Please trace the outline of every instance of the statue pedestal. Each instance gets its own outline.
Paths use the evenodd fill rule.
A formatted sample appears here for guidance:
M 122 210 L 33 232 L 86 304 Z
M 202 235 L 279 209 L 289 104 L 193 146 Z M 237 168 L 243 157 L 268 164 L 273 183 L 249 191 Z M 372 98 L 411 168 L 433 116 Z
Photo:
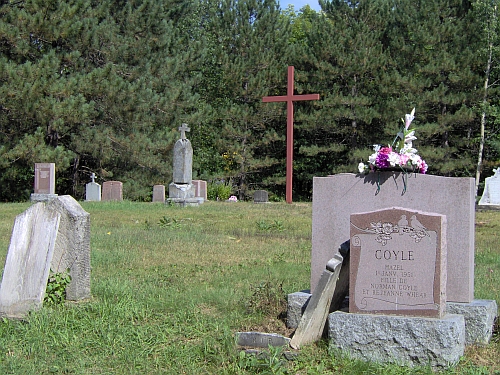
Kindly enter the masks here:
M 182 184 L 170 183 L 169 186 L 169 197 L 167 200 L 168 203 L 173 203 L 177 205 L 184 206 L 197 206 L 203 203 L 204 199 L 201 197 L 195 197 L 195 186 L 192 184 Z

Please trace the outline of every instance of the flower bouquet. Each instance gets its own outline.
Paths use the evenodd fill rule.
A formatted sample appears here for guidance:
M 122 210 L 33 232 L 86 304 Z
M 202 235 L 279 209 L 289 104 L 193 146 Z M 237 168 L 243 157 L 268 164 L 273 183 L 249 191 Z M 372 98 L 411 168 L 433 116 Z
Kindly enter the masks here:
M 414 118 L 415 107 L 410 114 L 406 114 L 403 120 L 404 125 L 394 140 L 391 146 L 374 145 L 374 152 L 368 159 L 368 165 L 362 162 L 358 166 L 359 173 L 369 173 L 370 170 L 393 170 L 396 168 L 406 172 L 408 170 L 420 173 L 426 173 L 428 167 L 425 161 L 417 154 L 417 150 L 412 147 L 412 141 L 416 139 L 415 135 L 415 130 L 409 129 L 410 125 Z

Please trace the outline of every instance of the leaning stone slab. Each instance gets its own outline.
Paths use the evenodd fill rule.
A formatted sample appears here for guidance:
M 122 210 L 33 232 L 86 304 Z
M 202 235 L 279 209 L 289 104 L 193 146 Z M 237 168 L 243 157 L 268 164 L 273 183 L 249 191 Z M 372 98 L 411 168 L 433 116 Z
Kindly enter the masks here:
M 448 367 L 456 364 L 464 353 L 465 345 L 465 321 L 462 315 L 449 314 L 440 319 L 421 317 L 411 317 L 346 313 L 338 311 L 329 315 L 329 347 L 331 351 L 340 350 L 352 357 L 360 360 L 383 363 L 393 363 L 412 366 L 417 365 L 429 365 L 433 367 Z
M 90 285 L 91 268 L 90 259 L 90 216 L 73 197 L 66 195 L 51 201 L 47 204 L 47 209 L 59 213 L 61 217 L 51 265 L 52 271 L 58 273 L 66 272 L 69 268 L 69 273 L 71 277 L 71 281 L 66 290 L 66 300 L 78 300 L 90 298 L 91 294 Z
M 237 345 L 242 347 L 263 348 L 267 348 L 270 346 L 276 347 L 285 346 L 289 346 L 290 339 L 278 334 L 271 333 L 251 332 L 237 332 L 236 337 Z
M 295 349 L 299 349 L 302 346 L 316 341 L 320 339 L 323 333 L 329 312 L 333 296 L 335 291 L 338 278 L 341 270 L 343 259 L 340 254 L 336 254 L 326 265 L 326 269 L 321 276 L 318 286 L 312 296 L 302 317 L 293 337 L 290 342 L 290 346 Z
M 57 211 L 47 210 L 45 204 L 40 202 L 30 207 L 23 213 L 17 216 L 13 227 L 11 240 L 6 259 L 2 282 L 0 286 L 0 316 L 12 318 L 23 318 L 30 310 L 37 309 L 42 306 L 58 231 L 61 216 Z
M 494 323 L 497 316 L 497 303 L 493 300 L 475 300 L 470 303 L 456 303 L 448 302 L 446 309 L 449 314 L 460 314 L 464 316 L 465 320 L 465 341 L 466 345 L 487 345 L 492 337 Z

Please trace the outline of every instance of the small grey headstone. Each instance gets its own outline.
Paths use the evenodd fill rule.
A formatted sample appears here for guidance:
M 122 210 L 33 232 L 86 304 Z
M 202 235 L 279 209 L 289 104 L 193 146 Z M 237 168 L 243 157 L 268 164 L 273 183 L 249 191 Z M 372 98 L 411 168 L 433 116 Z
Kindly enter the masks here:
M 153 191 L 152 202 L 155 203 L 159 202 L 160 203 L 165 203 L 165 186 L 163 185 L 154 185 L 153 187 Z
M 122 201 L 123 199 L 123 186 L 122 182 L 118 181 L 107 181 L 103 183 L 102 200 L 103 201 Z
M 268 203 L 268 192 L 264 190 L 256 190 L 254 193 L 254 203 Z
M 12 233 L 11 240 L 6 259 L 2 282 L 0 286 L 0 316 L 15 318 L 22 318 L 31 310 L 40 308 L 43 302 L 58 230 L 61 216 L 57 211 L 47 210 L 44 203 L 39 202 L 29 208 L 23 213 L 16 217 Z
M 237 341 L 237 345 L 245 347 L 262 348 L 267 348 L 270 346 L 276 347 L 285 346 L 289 346 L 290 339 L 278 334 L 271 333 L 251 332 L 237 332 L 236 335 Z
M 92 180 L 92 181 L 86 184 L 86 201 L 101 201 L 101 185 L 95 182 L 95 175 L 93 172 L 91 176 Z
M 481 205 L 496 205 L 500 206 L 500 168 L 494 170 L 495 174 L 493 176 L 485 178 L 485 187 L 481 198 L 478 204 Z

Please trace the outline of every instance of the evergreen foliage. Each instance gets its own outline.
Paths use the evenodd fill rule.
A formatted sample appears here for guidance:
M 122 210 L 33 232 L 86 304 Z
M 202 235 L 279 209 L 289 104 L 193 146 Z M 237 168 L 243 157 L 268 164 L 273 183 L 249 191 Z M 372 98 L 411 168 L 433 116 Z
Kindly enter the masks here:
M 83 198 L 84 187 L 93 171 L 98 181 L 123 180 L 125 196 L 131 200 L 149 200 L 151 185 L 171 182 L 172 150 L 181 123 L 187 122 L 192 130 L 189 136 L 195 150 L 193 176 L 212 181 L 232 181 L 234 193 L 243 199 L 259 187 L 284 196 L 286 112 L 285 103 L 262 103 L 262 96 L 286 94 L 287 65 L 294 65 L 296 94 L 319 93 L 322 100 L 295 103 L 294 198 L 310 199 L 313 177 L 340 172 L 356 172 L 356 163 L 367 158 L 374 143 L 390 143 L 401 124 L 399 119 L 415 107 L 418 138 L 414 145 L 429 165 L 429 173 L 450 176 L 472 176 L 484 166 L 488 176 L 500 157 L 497 90 L 498 18 L 491 16 L 499 1 L 427 0 L 417 2 L 409 0 L 321 0 L 322 13 L 309 8 L 280 10 L 276 0 L 102 0 L 23 0 L 0 2 L 0 201 L 27 200 L 32 189 L 34 162 L 56 162 L 57 173 L 56 192 Z M 484 91 L 488 51 L 492 58 L 488 88 Z

